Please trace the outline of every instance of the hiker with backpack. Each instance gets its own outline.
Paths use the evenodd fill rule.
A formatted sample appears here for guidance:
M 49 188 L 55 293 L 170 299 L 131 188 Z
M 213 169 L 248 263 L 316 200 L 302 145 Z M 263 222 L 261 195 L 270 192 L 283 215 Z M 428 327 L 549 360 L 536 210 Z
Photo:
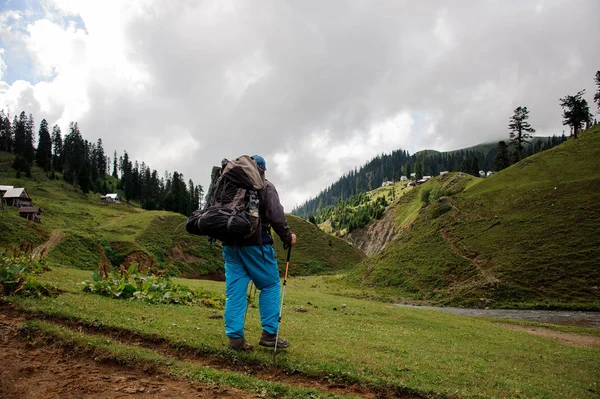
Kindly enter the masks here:
M 278 336 L 280 294 L 280 277 L 271 234 L 271 227 L 279 237 L 286 248 L 296 243 L 296 237 L 289 227 L 275 186 L 265 178 L 266 163 L 263 157 L 255 155 L 251 157 L 243 156 L 233 161 L 223 160 L 221 170 L 213 170 L 213 181 L 208 193 L 206 206 L 189 217 L 186 227 L 187 231 L 193 234 L 206 235 L 223 243 L 222 255 L 225 262 L 226 302 L 224 315 L 226 335 L 229 339 L 228 348 L 235 350 L 250 350 L 254 347 L 245 339 L 244 326 L 247 303 L 246 291 L 251 280 L 259 291 L 259 308 L 262 330 L 258 345 L 270 347 L 285 348 L 289 346 L 289 341 Z

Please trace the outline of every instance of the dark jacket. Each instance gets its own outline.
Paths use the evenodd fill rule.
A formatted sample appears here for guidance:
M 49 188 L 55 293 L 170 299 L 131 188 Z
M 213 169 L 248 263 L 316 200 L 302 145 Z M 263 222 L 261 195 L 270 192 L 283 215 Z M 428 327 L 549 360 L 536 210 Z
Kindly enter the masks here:
M 265 179 L 265 185 L 260 194 L 260 207 L 261 229 L 252 237 L 242 240 L 234 242 L 223 241 L 223 245 L 240 246 L 251 246 L 264 244 L 273 244 L 273 239 L 271 235 L 271 227 L 277 234 L 284 244 L 290 244 L 292 239 L 291 232 L 286 219 L 283 207 L 280 202 L 278 193 L 274 185 L 269 181 Z

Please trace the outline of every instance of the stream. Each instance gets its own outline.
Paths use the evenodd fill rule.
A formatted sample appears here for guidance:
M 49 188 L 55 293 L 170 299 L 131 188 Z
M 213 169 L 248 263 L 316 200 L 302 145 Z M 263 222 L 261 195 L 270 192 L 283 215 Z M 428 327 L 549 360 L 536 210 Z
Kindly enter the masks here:
M 443 311 L 461 315 L 521 320 L 563 325 L 600 329 L 600 312 L 584 311 L 562 311 L 540 310 L 518 309 L 477 309 L 465 308 L 443 307 L 421 306 L 402 304 L 395 304 L 402 307 Z

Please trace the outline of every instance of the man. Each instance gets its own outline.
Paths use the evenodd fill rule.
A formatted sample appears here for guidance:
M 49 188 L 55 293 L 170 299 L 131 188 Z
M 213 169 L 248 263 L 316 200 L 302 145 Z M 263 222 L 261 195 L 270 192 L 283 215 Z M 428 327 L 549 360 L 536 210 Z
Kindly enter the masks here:
M 278 267 L 273 246 L 273 239 L 270 232 L 272 227 L 285 245 L 294 245 L 297 237 L 290 230 L 277 192 L 274 185 L 265 179 L 265 185 L 260 194 L 260 209 L 261 227 L 254 236 L 240 241 L 232 242 L 224 241 L 222 254 L 225 262 L 226 296 L 226 302 L 224 315 L 226 334 L 229 339 L 228 347 L 235 350 L 250 350 L 254 347 L 246 341 L 244 334 L 244 322 L 247 304 L 246 297 L 246 292 L 250 279 L 260 291 L 259 302 L 259 311 L 263 330 L 259 342 L 261 346 L 274 347 L 277 338 L 280 298 L 280 280 Z M 260 171 L 264 176 L 266 169 L 266 161 L 260 156 L 255 154 L 252 158 L 256 161 Z M 285 348 L 289 346 L 289 340 L 279 338 L 277 342 L 277 348 Z

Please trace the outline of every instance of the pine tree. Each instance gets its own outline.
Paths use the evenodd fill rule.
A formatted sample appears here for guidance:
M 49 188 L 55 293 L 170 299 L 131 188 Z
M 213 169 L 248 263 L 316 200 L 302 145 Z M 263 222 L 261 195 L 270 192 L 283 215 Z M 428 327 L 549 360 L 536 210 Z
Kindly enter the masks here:
M 117 153 L 115 149 L 114 153 L 113 162 L 113 170 L 112 175 L 114 178 L 118 178 L 118 174 L 117 170 L 118 168 Z
M 498 144 L 496 156 L 494 160 L 494 170 L 497 171 L 503 170 L 509 166 L 509 160 L 508 147 L 505 141 L 500 141 Z
M 600 112 L 600 70 L 596 72 L 595 78 L 595 82 L 597 86 L 597 91 L 594 96 L 594 101 L 596 102 L 597 106 L 598 112 Z
M 21 155 L 25 158 L 26 138 L 26 134 L 25 130 L 26 128 L 27 118 L 24 111 L 20 113 L 19 118 L 15 117 L 13 121 L 14 153 L 16 155 Z
M 36 152 L 36 162 L 38 166 L 44 169 L 44 171 L 48 171 L 51 169 L 52 159 L 52 141 L 48 127 L 48 122 L 44 119 L 40 122 L 40 127 L 38 133 L 38 146 Z
M 186 215 L 187 210 L 189 205 L 187 189 L 182 175 L 175 171 L 172 177 L 167 196 L 165 199 L 165 204 L 164 209 L 169 211 L 176 212 Z
M 84 170 L 87 156 L 86 151 L 86 145 L 82 137 L 76 122 L 71 122 L 69 125 L 69 132 L 65 137 L 63 147 L 62 162 L 63 160 L 63 179 L 75 186 L 79 184 L 79 178 L 83 176 L 85 180 L 86 170 Z M 88 184 L 87 180 L 84 184 Z
M 90 179 L 93 187 L 97 189 L 100 185 L 100 175 L 98 171 L 98 153 L 97 148 L 95 144 L 90 144 L 90 157 L 89 161 L 90 167 Z
M 95 147 L 96 151 L 95 155 L 96 161 L 96 172 L 100 180 L 105 179 L 106 175 L 107 167 L 107 159 L 104 152 L 102 139 L 100 137 L 97 142 Z
M 563 109 L 563 125 L 567 125 L 571 127 L 572 131 L 572 136 L 576 139 L 579 132 L 585 124 L 589 122 L 593 115 L 590 113 L 588 103 L 583 97 L 585 93 L 585 89 L 572 96 L 568 95 L 560 99 L 560 104 Z
M 127 151 L 125 149 L 124 154 L 120 159 L 121 161 L 120 165 L 121 175 L 121 181 L 120 179 L 122 189 L 125 191 L 126 200 L 130 200 L 134 199 L 134 195 L 133 172 L 133 165 L 129 158 Z
M 33 116 L 30 114 L 26 122 L 25 127 L 25 146 L 23 155 L 28 162 L 30 166 L 34 163 L 35 155 L 34 143 L 35 145 L 34 128 L 35 128 Z
M 142 198 L 141 188 L 141 180 L 140 169 L 138 161 L 136 160 L 133 167 L 132 172 L 132 198 L 136 200 L 138 200 Z
M 17 171 L 17 177 L 21 176 L 20 172 L 24 171 L 29 178 L 30 174 L 30 163 L 27 157 L 27 145 L 26 128 L 28 121 L 25 112 L 21 112 L 18 119 L 15 117 L 13 121 L 13 125 L 14 149 L 14 153 L 16 156 L 13 162 L 12 167 Z
M 479 171 L 480 170 L 479 166 L 479 162 L 477 157 L 473 157 L 470 162 L 469 173 L 473 175 L 478 177 L 480 176 Z
M 12 152 L 13 148 L 13 133 L 9 116 L 4 113 L 4 110 L 0 110 L 0 151 Z
M 529 143 L 528 139 L 529 139 L 533 136 L 529 133 L 534 133 L 535 129 L 532 128 L 527 120 L 529 117 L 529 112 L 527 107 L 519 107 L 514 110 L 514 114 L 509 121 L 509 128 L 510 132 L 509 137 L 510 138 L 509 142 L 515 149 L 518 155 L 520 161 L 523 157 L 524 143 Z
M 188 182 L 188 193 L 189 197 L 188 206 L 186 211 L 186 215 L 189 215 L 198 208 L 198 201 L 195 197 L 196 193 L 196 190 L 193 181 L 190 179 Z
M 92 172 L 91 163 L 91 147 L 90 143 L 86 140 L 84 140 L 84 144 L 83 161 L 77 175 L 77 180 L 82 192 L 87 193 L 93 188 L 93 183 L 91 177 L 91 170 Z
M 52 139 L 52 146 L 53 150 L 52 157 L 52 169 L 61 172 L 63 169 L 62 161 L 63 143 L 60 126 L 54 125 L 53 127 L 51 141 Z

